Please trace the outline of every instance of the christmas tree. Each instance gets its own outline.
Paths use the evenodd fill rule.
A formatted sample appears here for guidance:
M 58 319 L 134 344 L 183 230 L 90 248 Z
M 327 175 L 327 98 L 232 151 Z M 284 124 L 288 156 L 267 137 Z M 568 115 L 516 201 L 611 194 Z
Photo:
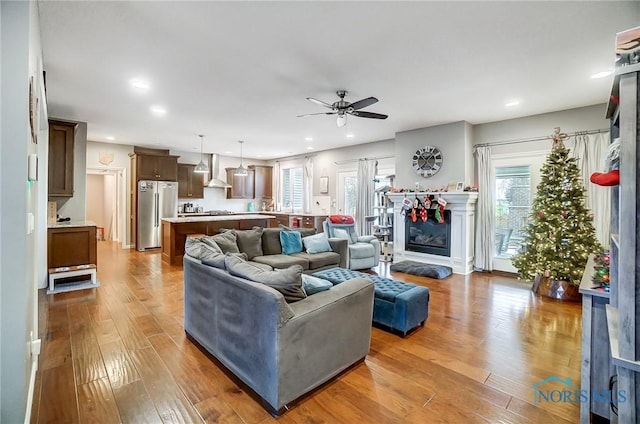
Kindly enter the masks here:
M 570 158 L 568 149 L 563 145 L 562 140 L 567 137 L 556 128 L 553 137 L 553 148 L 541 170 L 541 181 L 537 188 L 537 194 L 532 206 L 532 211 L 525 238 L 523 252 L 512 258 L 513 265 L 517 268 L 519 277 L 528 280 L 533 280 L 537 274 L 553 280 L 564 280 L 573 285 L 579 285 L 584 271 L 589 254 L 601 251 L 602 247 L 596 238 L 593 223 L 593 216 L 587 208 L 585 202 L 585 192 L 575 158 Z

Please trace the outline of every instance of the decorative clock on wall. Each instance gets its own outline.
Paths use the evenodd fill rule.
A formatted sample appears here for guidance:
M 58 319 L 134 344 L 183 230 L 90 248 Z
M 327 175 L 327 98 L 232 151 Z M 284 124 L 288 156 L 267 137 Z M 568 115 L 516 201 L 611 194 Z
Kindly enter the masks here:
M 442 154 L 439 149 L 433 146 L 425 146 L 425 147 L 418 149 L 413 156 L 412 163 L 414 170 L 420 175 L 424 177 L 430 177 L 437 173 L 442 166 L 443 162 Z

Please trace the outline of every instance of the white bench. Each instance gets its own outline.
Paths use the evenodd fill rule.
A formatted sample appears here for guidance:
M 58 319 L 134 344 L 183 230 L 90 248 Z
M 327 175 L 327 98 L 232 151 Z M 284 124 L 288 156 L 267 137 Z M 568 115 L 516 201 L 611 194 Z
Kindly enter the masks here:
M 87 264 L 85 265 L 68 266 L 55 268 L 49 268 L 49 287 L 46 294 L 62 292 L 66 291 L 97 287 L 99 286 L 96 276 L 96 264 Z M 72 277 L 79 277 L 81 276 L 87 276 L 90 278 L 82 280 L 66 283 L 62 283 L 56 288 L 56 280 Z

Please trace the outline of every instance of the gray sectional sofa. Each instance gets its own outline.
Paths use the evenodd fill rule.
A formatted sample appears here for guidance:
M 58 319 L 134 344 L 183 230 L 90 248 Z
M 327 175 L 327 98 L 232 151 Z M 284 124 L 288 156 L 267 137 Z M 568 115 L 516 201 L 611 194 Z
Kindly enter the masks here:
M 184 255 L 184 324 L 186 333 L 216 358 L 237 377 L 259 395 L 271 412 L 277 415 L 291 402 L 327 381 L 366 356 L 370 347 L 374 284 L 365 278 L 355 278 L 289 304 L 284 298 L 297 298 L 299 284 L 283 290 L 283 279 L 290 278 L 300 282 L 303 270 L 299 264 L 275 272 L 270 266 L 242 259 L 240 254 L 228 253 L 206 261 L 212 266 L 188 255 Z

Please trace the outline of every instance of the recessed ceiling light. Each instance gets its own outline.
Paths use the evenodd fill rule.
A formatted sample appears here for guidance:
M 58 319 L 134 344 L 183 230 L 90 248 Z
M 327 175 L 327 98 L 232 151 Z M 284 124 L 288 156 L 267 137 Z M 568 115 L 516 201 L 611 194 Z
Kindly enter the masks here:
M 520 104 L 520 101 L 518 100 L 513 100 L 508 102 L 504 105 L 507 107 L 512 107 L 516 106 Z
M 264 156 L 261 154 L 256 155 L 257 158 L 260 158 Z
M 111 136 L 106 136 L 106 138 L 105 136 L 106 140 L 112 141 L 115 140 L 115 137 Z
M 308 146 L 307 149 L 308 150 L 313 150 L 313 147 L 312 146 Z
M 167 112 L 165 108 L 161 106 L 157 105 L 150 107 L 150 110 L 154 115 L 159 116 L 164 116 Z
M 145 91 L 149 90 L 150 86 L 149 82 L 143 79 L 137 78 L 135 78 L 130 80 L 130 85 L 135 89 L 139 91 Z
M 304 140 L 307 141 L 313 141 L 313 138 L 311 137 L 305 137 Z
M 597 79 L 606 77 L 612 74 L 612 71 L 608 70 L 606 71 L 602 71 L 592 75 L 591 76 L 592 79 Z
M 234 152 L 230 151 L 226 151 L 225 154 L 231 154 Z
M 350 134 L 346 134 L 346 138 L 354 138 L 354 134 L 348 133 Z

